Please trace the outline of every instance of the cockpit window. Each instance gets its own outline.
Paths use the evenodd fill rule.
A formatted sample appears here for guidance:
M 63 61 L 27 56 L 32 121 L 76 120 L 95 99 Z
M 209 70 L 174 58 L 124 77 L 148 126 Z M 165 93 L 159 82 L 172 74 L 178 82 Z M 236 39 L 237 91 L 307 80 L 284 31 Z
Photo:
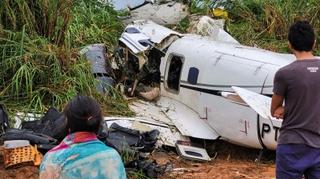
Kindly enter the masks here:
M 183 62 L 182 61 L 182 57 L 173 55 L 170 61 L 169 72 L 168 70 L 167 87 L 170 89 L 175 91 L 179 91 L 180 82 L 180 78 L 182 69 Z

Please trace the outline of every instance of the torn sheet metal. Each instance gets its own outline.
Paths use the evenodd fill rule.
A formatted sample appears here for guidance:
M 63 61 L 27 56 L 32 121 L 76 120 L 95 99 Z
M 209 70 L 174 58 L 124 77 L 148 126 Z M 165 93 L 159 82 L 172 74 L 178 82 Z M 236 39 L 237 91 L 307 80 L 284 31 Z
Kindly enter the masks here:
M 156 4 L 158 3 L 152 4 L 147 4 L 141 7 L 131 11 L 131 18 L 127 20 L 125 20 L 125 23 L 128 24 L 136 20 L 147 19 L 147 20 L 151 20 L 161 25 L 165 25 L 176 24 L 188 15 L 187 5 L 181 4 L 183 3 L 173 2 L 167 2 L 169 3 L 161 4 Z
M 132 52 L 136 54 L 144 51 L 150 48 L 151 46 L 150 37 L 147 36 L 134 26 L 133 25 L 129 25 L 121 36 L 119 40 L 125 44 Z
M 239 95 L 235 93 L 225 92 L 221 92 L 221 96 L 229 100 L 234 103 L 245 106 L 249 107 L 249 105 L 244 101 L 243 100 Z
M 147 116 L 153 119 L 157 119 L 159 122 L 163 122 L 170 125 L 174 125 L 181 133 L 182 135 L 187 136 L 198 138 L 213 140 L 218 138 L 219 136 L 204 120 L 200 119 L 199 115 L 195 112 L 191 110 L 191 109 L 180 103 L 167 97 L 162 96 L 156 104 L 141 101 L 131 104 L 130 107 L 138 116 Z
M 155 23 L 152 21 L 143 20 L 133 21 L 133 26 L 140 30 L 143 33 L 147 36 L 151 38 L 149 39 L 154 43 L 158 44 L 162 42 L 163 40 L 171 35 L 176 35 L 181 36 L 183 35 L 179 33 L 170 29 Z
M 233 86 L 232 88 L 246 103 L 262 117 L 266 119 L 269 119 L 273 125 L 279 127 L 281 126 L 282 120 L 277 119 L 271 116 L 271 111 L 270 113 L 271 105 L 271 98 L 254 92 L 238 87 Z
M 107 68 L 106 53 L 106 46 L 103 44 L 91 44 L 93 45 L 89 45 L 84 48 L 79 52 L 81 55 L 85 55 L 86 58 L 90 63 L 92 67 L 92 72 L 96 79 L 97 79 L 96 88 L 100 93 L 105 93 L 109 91 L 111 86 L 113 86 L 115 82 L 113 78 L 111 76 L 112 73 L 110 68 Z
M 154 121 L 151 119 L 147 119 L 136 117 L 132 118 L 128 117 L 105 117 L 104 119 L 109 127 L 112 123 L 116 123 L 121 126 L 124 127 L 141 131 L 142 132 L 150 131 L 154 129 L 158 130 L 160 133 L 158 143 L 160 145 L 165 145 L 169 146 L 174 147 L 178 140 L 179 141 L 189 141 L 189 138 L 181 135 L 181 133 L 173 126 L 172 126 Z
M 219 134 L 212 128 L 210 126 L 205 120 L 201 119 L 199 115 L 191 109 L 189 108 L 185 105 L 177 101 L 171 99 L 167 97 L 162 96 L 158 102 L 157 101 L 157 105 L 161 106 L 161 110 L 165 113 L 168 118 L 172 121 L 182 134 L 182 135 L 189 136 L 196 138 L 206 139 L 213 140 L 219 138 Z
M 128 25 L 119 40 L 125 44 L 133 53 L 137 54 L 150 49 L 150 48 L 154 46 L 158 46 L 162 48 L 165 48 L 173 42 L 176 38 L 170 38 L 173 36 L 183 36 L 180 34 L 170 29 L 157 24 L 151 21 L 144 20 L 140 20 L 138 21 L 134 21 L 133 24 Z M 165 41 L 165 45 L 161 44 L 162 41 Z
M 168 125 L 170 126 L 174 126 L 174 124 L 166 115 L 161 109 L 160 107 L 155 105 L 154 103 L 147 102 L 140 100 L 136 100 L 138 101 L 135 101 L 129 105 L 130 109 L 135 112 L 137 117 L 146 118 L 151 119 L 159 123 L 163 123 Z
M 206 161 L 211 161 L 211 159 L 208 154 L 206 150 L 205 149 L 191 146 L 181 145 L 180 144 L 176 144 L 176 147 L 177 151 L 181 157 L 189 160 Z
M 91 44 L 93 45 L 89 45 L 84 48 L 79 52 L 81 55 L 85 55 L 85 57 L 89 60 L 92 65 L 92 72 L 95 73 L 107 74 L 106 67 L 106 60 L 105 56 L 106 52 L 106 48 L 104 44 Z
M 202 16 L 198 21 L 193 22 L 191 26 L 188 30 L 189 33 L 193 33 L 204 36 L 208 36 L 211 39 L 215 41 L 227 42 L 231 43 L 240 44 L 237 40 L 233 38 L 230 34 L 223 30 L 225 22 L 225 20 L 223 19 L 218 19 L 218 20 L 210 18 L 211 17 L 206 16 Z
M 144 4 L 145 4 L 146 1 L 144 0 L 101 0 L 104 2 L 111 3 L 109 4 L 113 5 L 114 9 L 117 10 L 123 10 L 136 8 Z

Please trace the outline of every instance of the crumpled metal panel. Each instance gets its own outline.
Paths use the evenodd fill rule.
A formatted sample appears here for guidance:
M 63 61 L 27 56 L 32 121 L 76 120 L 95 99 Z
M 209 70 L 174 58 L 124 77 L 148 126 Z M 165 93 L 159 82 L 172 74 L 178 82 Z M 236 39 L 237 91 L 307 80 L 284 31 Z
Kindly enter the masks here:
M 106 58 L 105 60 L 106 49 L 104 44 L 95 44 L 85 47 L 82 51 L 81 49 L 80 54 L 84 54 L 89 61 L 91 62 L 92 66 L 92 72 L 96 74 L 97 73 L 103 74 L 107 74 L 106 67 Z
M 173 1 L 166 3 L 160 3 L 160 2 L 152 4 L 150 3 L 146 4 L 143 6 L 135 9 L 131 11 L 130 16 L 131 14 L 131 18 L 125 20 L 125 23 L 131 23 L 132 21 L 144 19 L 149 20 L 151 20 L 161 25 L 173 25 L 178 23 L 179 22 L 189 14 L 187 5 L 184 4 L 179 2 Z
M 134 21 L 132 26 L 136 27 L 138 29 L 143 33 L 149 37 L 152 42 L 157 44 L 162 42 L 163 40 L 171 35 L 176 35 L 181 36 L 183 35 L 179 33 L 170 29 L 155 23 L 155 22 L 148 20 L 150 21 L 142 20 L 137 20 L 139 21 Z
M 113 5 L 115 10 L 124 10 L 130 8 L 128 9 L 132 9 L 140 6 L 144 4 L 145 2 L 145 0 L 109 0 L 108 2 Z
M 159 44 L 164 40 L 172 35 L 183 36 L 177 32 L 163 26 L 157 24 L 151 21 L 139 20 L 140 21 L 135 21 L 134 23 L 127 26 L 120 39 L 119 40 L 125 44 L 132 52 L 136 54 L 147 50 L 154 46 L 155 44 Z
M 150 37 L 146 36 L 145 34 L 141 32 L 135 27 L 130 25 L 130 26 L 127 27 L 125 31 L 121 36 L 119 40 L 125 44 L 132 52 L 136 54 L 144 51 L 150 48 L 151 46 Z

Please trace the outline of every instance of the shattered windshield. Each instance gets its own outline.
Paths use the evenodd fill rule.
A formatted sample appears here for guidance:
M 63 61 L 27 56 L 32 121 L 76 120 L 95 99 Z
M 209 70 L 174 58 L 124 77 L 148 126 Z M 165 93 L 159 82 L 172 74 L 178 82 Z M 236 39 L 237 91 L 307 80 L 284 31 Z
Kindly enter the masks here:
M 117 10 L 123 10 L 127 8 L 130 8 L 131 9 L 139 6 L 145 3 L 145 0 L 110 0 L 109 3 L 113 5 L 116 11 Z

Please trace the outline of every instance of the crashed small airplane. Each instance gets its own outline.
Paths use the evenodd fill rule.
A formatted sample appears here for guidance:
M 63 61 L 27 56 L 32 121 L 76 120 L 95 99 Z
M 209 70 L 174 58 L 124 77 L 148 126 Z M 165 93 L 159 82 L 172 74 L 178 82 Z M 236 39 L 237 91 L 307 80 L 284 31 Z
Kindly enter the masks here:
M 275 150 L 282 120 L 272 118 L 269 111 L 271 100 L 274 74 L 280 68 L 296 60 L 293 55 L 277 53 L 257 48 L 242 45 L 221 28 L 209 29 L 214 36 L 208 37 L 192 34 L 181 34 L 172 30 L 149 21 L 140 20 L 127 26 L 120 39 L 120 45 L 123 51 L 119 56 L 127 64 L 133 63 L 137 64 L 136 70 L 137 74 L 133 75 L 134 82 L 129 89 L 132 95 L 144 77 L 159 76 L 159 89 L 160 97 L 156 98 L 156 90 L 152 90 L 151 100 L 157 99 L 155 103 L 140 101 L 133 102 L 130 107 L 137 113 L 137 117 L 133 118 L 110 117 L 106 118 L 107 123 L 117 122 L 125 127 L 148 130 L 150 128 L 156 128 L 160 130 L 160 136 L 164 144 L 174 146 L 177 141 L 185 140 L 189 137 L 201 139 L 215 140 L 220 139 L 239 145 L 254 148 Z

